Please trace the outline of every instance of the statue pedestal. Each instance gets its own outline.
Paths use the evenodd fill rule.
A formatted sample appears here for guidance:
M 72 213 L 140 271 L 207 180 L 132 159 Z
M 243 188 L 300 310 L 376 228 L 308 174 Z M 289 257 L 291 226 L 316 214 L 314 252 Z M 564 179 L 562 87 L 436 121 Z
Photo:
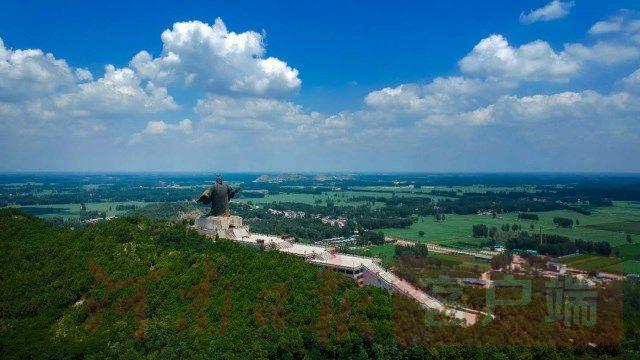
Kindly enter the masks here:
M 232 239 L 241 239 L 250 235 L 248 227 L 244 226 L 242 218 L 239 216 L 232 215 L 230 216 L 205 216 L 195 219 L 194 226 L 195 229 L 202 234 L 215 238 L 216 234 L 219 238 Z

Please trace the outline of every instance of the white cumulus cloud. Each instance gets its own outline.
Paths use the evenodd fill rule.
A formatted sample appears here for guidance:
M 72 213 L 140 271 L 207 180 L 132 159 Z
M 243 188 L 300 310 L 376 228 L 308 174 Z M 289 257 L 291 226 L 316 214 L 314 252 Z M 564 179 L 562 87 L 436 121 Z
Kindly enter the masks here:
M 605 20 L 596 22 L 589 30 L 589 34 L 598 37 L 605 37 L 609 38 L 614 37 L 618 39 L 618 41 L 640 44 L 640 12 L 629 10 L 619 10 L 616 14 Z
M 591 45 L 587 45 L 579 43 L 566 43 L 562 51 L 555 51 L 546 41 L 538 40 L 516 47 L 510 45 L 503 35 L 494 34 L 482 40 L 463 58 L 459 62 L 460 69 L 465 73 L 505 81 L 539 81 L 562 82 L 579 75 L 584 75 L 584 66 L 595 65 L 610 66 L 628 62 L 640 58 L 640 45 L 623 38 L 600 40 Z
M 549 21 L 559 19 L 564 17 L 568 15 L 571 8 L 575 5 L 574 1 L 563 2 L 558 0 L 554 0 L 540 8 L 530 11 L 526 15 L 523 11 L 520 15 L 520 22 L 526 24 L 530 24 L 541 21 Z
M 196 85 L 209 92 L 229 92 L 260 95 L 286 93 L 299 88 L 301 84 L 297 70 L 291 67 L 285 62 L 274 57 L 265 57 L 266 50 L 262 34 L 252 31 L 237 33 L 228 31 L 223 21 L 219 18 L 211 25 L 199 21 L 179 22 L 175 23 L 172 28 L 164 31 L 161 37 L 163 45 L 161 56 L 154 58 L 146 51 L 139 52 L 131 61 L 130 65 L 140 76 L 163 84 L 180 83 L 187 85 Z
M 498 98 L 494 103 L 477 109 L 444 116 L 430 116 L 422 120 L 418 124 L 423 127 L 434 125 L 483 125 L 496 124 L 515 125 L 530 122 L 537 122 L 547 120 L 562 122 L 580 120 L 590 120 L 596 122 L 610 121 L 631 114 L 637 113 L 640 108 L 640 98 L 625 92 L 617 92 L 605 94 L 590 90 L 578 92 L 564 92 L 546 95 L 521 96 L 507 95 Z
M 590 28 L 589 33 L 592 35 L 599 35 L 603 34 L 619 32 L 623 29 L 623 18 L 620 16 L 616 16 L 606 20 L 598 21 Z
M 327 116 L 317 112 L 306 112 L 302 106 L 291 102 L 268 98 L 242 97 L 234 97 L 223 95 L 212 95 L 198 101 L 195 110 L 202 120 L 202 127 L 211 127 L 213 132 L 242 131 L 243 136 L 248 136 L 248 131 L 258 134 L 263 139 L 280 142 L 296 139 L 314 138 L 335 139 L 345 136 L 356 120 L 357 116 L 352 113 L 345 112 Z
M 136 114 L 157 112 L 175 109 L 177 105 L 164 87 L 156 87 L 152 82 L 148 82 L 144 86 L 134 71 L 128 68 L 117 69 L 112 65 L 106 65 L 104 76 L 95 81 L 87 82 L 78 84 L 76 91 L 54 96 L 54 104 L 57 109 L 68 111 L 77 116 L 86 116 L 112 114 Z
M 267 98 L 239 97 L 234 97 L 222 95 L 213 95 L 198 101 L 195 108 L 196 113 L 207 123 L 212 124 L 218 127 L 231 128 L 262 129 L 269 129 L 282 127 L 283 125 L 290 124 L 296 125 L 301 123 L 313 121 L 321 116 L 318 112 L 306 113 L 301 106 L 290 102 Z
M 411 113 L 439 113 L 448 112 L 452 110 L 478 105 L 482 100 L 501 93 L 512 86 L 507 82 L 500 82 L 456 76 L 452 77 L 439 77 L 426 84 L 403 84 L 393 88 L 389 87 L 370 92 L 365 98 L 365 102 L 369 107 L 381 110 L 390 110 Z
M 81 68 L 77 68 L 75 71 L 76 76 L 79 81 L 92 81 L 93 79 L 93 74 L 87 69 Z
M 186 134 L 191 134 L 193 130 L 193 125 L 191 119 L 184 119 L 175 124 L 169 123 L 161 120 L 155 121 L 148 121 L 146 127 L 141 131 L 132 135 L 129 140 L 130 143 L 136 143 L 142 140 L 144 136 L 154 136 L 166 134 L 170 132 L 178 132 Z
M 63 122 L 71 122 L 75 119 L 87 119 L 92 120 L 109 119 L 114 115 L 132 116 L 176 109 L 177 105 L 165 87 L 156 86 L 150 81 L 144 81 L 130 68 L 117 68 L 112 65 L 107 65 L 103 76 L 95 81 L 89 70 L 82 68 L 72 69 L 64 59 L 57 59 L 51 54 L 45 54 L 41 49 L 9 49 L 0 38 L 0 105 L 3 115 L 0 119 L 0 125 L 6 125 L 10 123 L 23 128 L 38 123 L 56 120 Z M 73 133 L 87 133 L 87 129 L 96 129 L 83 121 L 77 125 L 82 126 L 84 130 Z
M 597 42 L 594 46 L 586 46 L 582 44 L 565 44 L 565 54 L 578 61 L 590 61 L 601 64 L 610 65 L 626 62 L 640 58 L 640 49 L 636 46 L 604 42 Z
M 635 92 L 640 91 L 640 68 L 638 68 L 630 74 L 624 78 L 620 79 L 619 83 L 623 85 L 628 91 Z
M 57 59 L 51 54 L 38 49 L 13 50 L 5 47 L 3 40 L 0 37 L 0 101 L 18 101 L 30 98 L 49 94 L 70 89 L 75 84 L 76 78 L 65 60 Z
M 532 81 L 549 80 L 554 81 L 565 80 L 577 73 L 579 66 L 577 60 L 562 52 L 556 53 L 547 42 L 538 40 L 516 47 L 511 46 L 503 35 L 494 34 L 480 41 L 469 54 L 459 61 L 459 66 L 463 72 L 479 75 L 506 79 Z

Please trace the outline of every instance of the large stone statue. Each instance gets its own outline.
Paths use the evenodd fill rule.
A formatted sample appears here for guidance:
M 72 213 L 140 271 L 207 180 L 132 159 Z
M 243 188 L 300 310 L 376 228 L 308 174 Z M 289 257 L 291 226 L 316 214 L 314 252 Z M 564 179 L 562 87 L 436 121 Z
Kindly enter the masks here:
M 229 185 L 223 182 L 221 176 L 216 176 L 216 183 L 204 191 L 197 201 L 199 203 L 206 205 L 211 204 L 211 209 L 207 216 L 224 216 L 228 217 L 230 215 L 229 210 L 229 200 L 235 196 L 236 190 L 232 189 Z

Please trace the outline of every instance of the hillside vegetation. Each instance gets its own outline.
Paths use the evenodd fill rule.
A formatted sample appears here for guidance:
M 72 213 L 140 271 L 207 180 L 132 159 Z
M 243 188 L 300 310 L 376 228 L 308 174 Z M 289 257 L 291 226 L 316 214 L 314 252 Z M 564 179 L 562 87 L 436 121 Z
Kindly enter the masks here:
M 1 210 L 0 215 L 0 246 L 3 256 L 0 268 L 2 278 L 0 340 L 0 358 L 95 356 L 100 357 L 148 357 L 159 358 L 219 356 L 226 357 L 277 357 L 283 354 L 299 357 L 310 354 L 337 356 L 367 352 L 372 356 L 378 351 L 394 348 L 391 317 L 391 296 L 376 288 L 359 288 L 341 276 L 330 272 L 321 272 L 297 258 L 275 252 L 260 252 L 225 240 L 214 243 L 181 225 L 141 218 L 118 219 L 75 231 L 50 227 L 40 220 L 13 210 Z
M 331 271 L 322 271 L 298 258 L 279 253 L 248 248 L 223 240 L 214 243 L 179 223 L 136 217 L 120 218 L 74 230 L 49 226 L 44 221 L 13 209 L 0 210 L 0 250 L 3 255 L 0 265 L 0 358 L 266 358 L 474 358 L 516 357 L 530 359 L 605 355 L 627 357 L 637 354 L 640 288 L 631 282 L 625 292 L 625 326 L 614 320 L 615 308 L 597 307 L 602 320 L 594 327 L 563 331 L 555 324 L 545 323 L 544 292 L 534 296 L 531 306 L 500 309 L 491 325 L 478 324 L 469 328 L 433 327 L 425 322 L 425 313 L 414 302 L 373 287 L 358 287 L 351 281 Z M 603 345 L 593 349 L 585 345 L 589 340 Z M 481 305 L 474 295 L 470 300 Z

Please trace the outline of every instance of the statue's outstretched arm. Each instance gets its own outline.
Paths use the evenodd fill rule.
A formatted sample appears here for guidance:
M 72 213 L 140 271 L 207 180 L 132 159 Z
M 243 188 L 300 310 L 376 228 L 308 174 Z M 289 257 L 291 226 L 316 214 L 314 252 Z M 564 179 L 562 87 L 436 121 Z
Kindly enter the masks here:
M 206 205 L 210 204 L 212 201 L 212 197 L 211 199 L 212 191 L 211 193 L 210 189 L 206 189 L 196 201 L 198 203 L 200 203 Z
M 228 196 L 229 200 L 230 199 L 234 197 L 237 193 L 239 190 L 240 189 L 236 190 L 230 187 L 228 187 L 228 192 L 227 190 Z

